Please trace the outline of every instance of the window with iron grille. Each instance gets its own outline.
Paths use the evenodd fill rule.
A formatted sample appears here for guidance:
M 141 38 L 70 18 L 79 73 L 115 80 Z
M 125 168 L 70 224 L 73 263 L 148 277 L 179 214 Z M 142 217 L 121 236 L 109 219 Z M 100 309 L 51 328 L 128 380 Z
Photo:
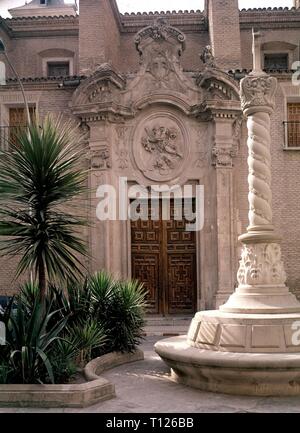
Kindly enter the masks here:
M 286 53 L 273 53 L 269 54 L 265 54 L 264 57 L 264 69 L 269 70 L 279 71 L 283 70 L 287 70 L 289 69 L 288 60 L 288 54 Z
M 70 67 L 69 62 L 48 62 L 48 68 L 47 73 L 48 77 L 60 77 L 69 76 Z
M 288 115 L 288 120 L 285 124 L 286 146 L 288 148 L 300 148 L 300 103 L 288 103 L 287 109 Z

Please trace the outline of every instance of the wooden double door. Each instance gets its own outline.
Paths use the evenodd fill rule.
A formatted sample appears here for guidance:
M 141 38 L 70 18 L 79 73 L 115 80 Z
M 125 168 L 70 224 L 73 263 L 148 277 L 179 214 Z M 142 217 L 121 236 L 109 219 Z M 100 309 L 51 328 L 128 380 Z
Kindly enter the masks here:
M 162 218 L 163 212 L 162 208 L 166 205 L 159 200 L 153 208 L 148 203 L 148 220 L 131 221 L 131 239 L 132 277 L 143 283 L 148 292 L 148 312 L 154 314 L 168 315 L 175 314 L 190 314 L 196 312 L 197 286 L 196 245 L 196 232 L 187 230 L 188 221 L 183 217 L 180 221 L 177 215 L 181 218 L 182 211 L 180 211 L 181 203 L 171 201 L 169 215 L 169 219 Z

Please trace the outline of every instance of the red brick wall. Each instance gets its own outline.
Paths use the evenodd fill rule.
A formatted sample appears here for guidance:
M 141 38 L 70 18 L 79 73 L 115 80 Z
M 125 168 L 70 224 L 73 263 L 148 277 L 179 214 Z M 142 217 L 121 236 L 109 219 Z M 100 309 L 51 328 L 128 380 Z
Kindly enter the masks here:
M 240 67 L 241 59 L 240 33 L 239 24 L 239 17 L 238 0 L 210 0 L 207 1 L 208 9 L 208 15 L 210 35 L 211 43 L 216 60 L 217 65 L 221 68 L 228 69 Z
M 79 41 L 80 63 L 80 69 L 83 70 L 94 65 L 110 61 L 113 65 L 118 66 L 119 62 L 119 32 L 115 18 L 112 9 L 108 0 L 81 0 L 80 20 L 79 29 Z

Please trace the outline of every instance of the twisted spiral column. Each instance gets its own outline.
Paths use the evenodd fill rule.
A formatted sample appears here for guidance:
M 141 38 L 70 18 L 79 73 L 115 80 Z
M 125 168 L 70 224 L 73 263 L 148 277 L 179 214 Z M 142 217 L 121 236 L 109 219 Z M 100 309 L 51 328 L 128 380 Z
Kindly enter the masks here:
M 274 97 L 277 85 L 277 80 L 260 71 L 252 73 L 241 82 L 241 98 L 243 113 L 247 116 L 248 136 L 248 162 L 249 172 L 248 176 L 249 190 L 249 226 L 246 233 L 239 238 L 244 243 L 237 278 L 239 284 L 234 293 L 220 310 L 227 313 L 251 313 L 255 314 L 264 313 L 282 313 L 300 311 L 300 306 L 295 297 L 289 291 L 285 284 L 286 275 L 281 257 L 281 249 L 272 222 L 271 158 L 271 127 L 270 116 L 274 107 Z
M 247 125 L 249 133 L 248 141 L 249 155 L 248 159 L 249 173 L 248 181 L 249 183 L 249 219 L 250 227 L 256 227 L 262 225 L 272 225 L 272 202 L 271 179 L 270 127 L 270 117 L 268 113 L 260 112 L 249 116 Z
M 265 240 L 275 240 L 274 229 L 272 222 L 272 202 L 271 179 L 271 156 L 270 147 L 271 143 L 270 128 L 270 116 L 274 108 L 275 102 L 275 94 L 277 86 L 277 80 L 273 77 L 269 76 L 263 72 L 254 72 L 241 81 L 241 101 L 244 114 L 248 119 L 248 145 L 249 155 L 248 160 L 249 174 L 248 178 L 249 188 L 249 226 L 246 235 L 241 236 L 242 241 L 250 241 L 254 239 L 262 241 L 264 235 Z

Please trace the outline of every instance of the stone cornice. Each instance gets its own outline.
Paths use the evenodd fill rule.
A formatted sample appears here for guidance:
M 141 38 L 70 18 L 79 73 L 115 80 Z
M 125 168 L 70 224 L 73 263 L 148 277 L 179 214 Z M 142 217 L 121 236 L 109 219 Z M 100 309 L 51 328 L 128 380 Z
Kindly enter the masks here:
M 78 36 L 79 32 L 79 16 L 60 16 L 48 17 L 44 17 L 27 17 L 6 19 L 0 20 L 0 26 L 8 29 L 11 37 L 29 37 L 49 36 L 47 35 L 55 36 L 59 35 L 70 36 Z
M 264 8 L 262 9 L 254 9 L 246 10 L 244 9 L 240 11 L 240 22 L 241 30 L 245 29 L 249 29 L 253 27 L 257 29 L 264 28 L 264 29 L 273 28 L 300 28 L 300 9 L 278 8 Z
M 200 33 L 208 30 L 207 23 L 204 15 L 199 11 L 194 12 L 194 11 L 189 12 L 187 11 L 172 12 L 166 11 L 168 12 L 162 12 L 129 14 L 125 14 L 121 15 L 122 27 L 122 31 L 128 33 L 136 33 L 143 28 L 153 24 L 154 20 L 158 18 L 165 18 L 170 26 L 177 27 L 187 33 L 191 32 Z
M 134 117 L 134 113 L 131 108 L 116 103 L 112 101 L 107 102 L 91 104 L 79 106 L 73 106 L 72 109 L 73 114 L 81 118 L 86 122 L 101 121 L 106 121 L 106 120 L 117 123 L 123 123 L 125 118 L 130 118 Z
M 192 115 L 201 121 L 210 121 L 214 119 L 219 121 L 226 120 L 234 120 L 241 116 L 241 106 L 240 101 L 228 100 L 207 100 L 199 105 L 193 107 L 192 111 Z
M 70 80 L 80 80 L 86 78 L 82 76 L 83 77 L 58 77 L 48 78 L 44 77 L 30 78 L 21 78 L 21 80 L 25 88 L 25 89 L 38 90 L 61 90 L 59 91 L 65 90 L 74 92 L 74 86 L 70 87 L 59 86 L 65 81 L 69 79 Z M 18 90 L 18 92 L 20 88 L 16 79 L 8 79 L 5 86 L 0 86 L 0 94 L 7 91 Z
M 286 70 L 278 71 L 273 70 L 269 71 L 263 71 L 274 77 L 279 81 L 281 82 L 286 81 L 291 81 L 293 75 L 295 71 L 290 70 Z M 228 74 L 234 78 L 234 79 L 239 81 L 240 80 L 248 75 L 252 72 L 252 70 L 244 69 L 235 69 L 237 70 L 232 70 L 228 71 Z

